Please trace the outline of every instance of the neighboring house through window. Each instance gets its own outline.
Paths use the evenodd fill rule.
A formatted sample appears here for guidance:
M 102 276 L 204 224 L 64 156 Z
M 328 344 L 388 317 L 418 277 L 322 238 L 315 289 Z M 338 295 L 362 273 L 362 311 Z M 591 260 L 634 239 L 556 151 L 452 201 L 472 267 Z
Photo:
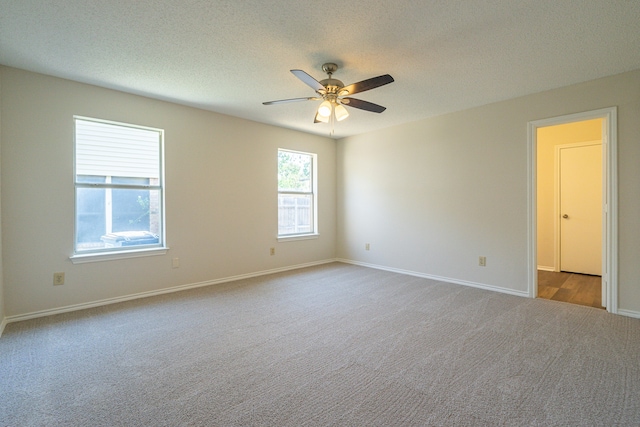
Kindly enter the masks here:
M 316 159 L 316 154 L 279 149 L 278 154 L 278 237 L 285 237 L 302 236 L 317 234 Z
M 162 130 L 75 116 L 75 189 L 76 197 L 75 220 L 75 254 L 82 254 L 164 247 L 163 181 L 163 134 Z

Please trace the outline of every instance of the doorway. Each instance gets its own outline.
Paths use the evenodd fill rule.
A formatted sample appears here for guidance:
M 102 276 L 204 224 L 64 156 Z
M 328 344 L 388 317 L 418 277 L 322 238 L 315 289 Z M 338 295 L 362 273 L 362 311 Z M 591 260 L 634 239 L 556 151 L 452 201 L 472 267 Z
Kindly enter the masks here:
M 595 305 L 593 277 L 602 274 L 599 303 L 613 313 L 617 312 L 616 227 L 615 214 L 617 210 L 616 191 L 616 108 L 605 109 L 536 121 L 528 124 L 529 166 L 529 297 L 546 297 L 551 291 L 575 295 L 578 287 L 589 283 L 589 295 L 578 295 L 578 299 L 592 301 L 583 305 Z M 581 214 L 562 212 L 562 209 L 575 209 L 567 205 L 563 205 L 560 196 L 561 168 L 562 156 L 566 159 L 565 172 L 572 167 L 579 172 L 596 169 L 596 176 L 574 177 L 574 181 L 584 188 L 584 180 L 592 180 L 588 187 L 596 187 L 603 191 L 592 196 L 601 201 L 596 209 L 600 225 L 590 225 L 588 240 L 595 245 L 595 251 L 584 260 L 585 245 L 584 232 L 573 230 L 583 219 Z M 562 230 L 574 234 L 574 241 L 568 240 L 563 244 Z M 571 261 L 572 254 L 562 250 L 570 249 L 572 244 L 580 255 Z M 587 167 L 583 165 L 584 158 L 589 158 L 591 162 Z M 551 283 L 562 284 L 554 289 L 547 286 Z M 570 188 L 570 175 L 567 180 Z

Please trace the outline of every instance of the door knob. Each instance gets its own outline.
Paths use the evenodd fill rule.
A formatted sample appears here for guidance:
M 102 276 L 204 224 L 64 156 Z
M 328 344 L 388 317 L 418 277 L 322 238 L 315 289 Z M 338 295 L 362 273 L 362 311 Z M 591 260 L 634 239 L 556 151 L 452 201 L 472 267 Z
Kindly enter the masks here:
M 566 214 L 565 213 L 562 217 L 563 218 L 565 218 L 566 219 L 570 217 Z

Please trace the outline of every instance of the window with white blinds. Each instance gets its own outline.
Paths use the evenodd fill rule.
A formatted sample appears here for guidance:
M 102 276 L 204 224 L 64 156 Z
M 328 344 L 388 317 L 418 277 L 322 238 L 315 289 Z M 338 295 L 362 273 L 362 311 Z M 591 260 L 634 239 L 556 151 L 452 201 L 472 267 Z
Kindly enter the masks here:
M 164 247 L 163 176 L 163 130 L 82 117 L 75 117 L 75 149 L 74 153 L 76 206 L 75 253 L 108 252 Z

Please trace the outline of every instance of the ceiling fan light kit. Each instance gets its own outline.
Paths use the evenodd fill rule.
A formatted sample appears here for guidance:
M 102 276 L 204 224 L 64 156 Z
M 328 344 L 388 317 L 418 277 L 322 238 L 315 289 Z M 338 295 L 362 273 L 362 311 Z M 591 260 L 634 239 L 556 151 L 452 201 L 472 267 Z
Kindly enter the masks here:
M 334 108 L 334 113 L 337 121 L 341 121 L 345 119 L 349 116 L 349 114 L 347 110 L 343 105 L 337 104 Z
M 318 111 L 314 119 L 314 123 L 318 123 L 320 122 L 325 123 L 329 123 L 329 116 L 322 116 Z
M 329 77 L 320 81 L 318 81 L 304 71 L 295 69 L 290 71 L 304 83 L 311 87 L 320 97 L 314 97 L 296 98 L 264 102 L 263 105 L 272 105 L 276 104 L 311 100 L 315 101 L 320 100 L 324 101 L 319 106 L 314 119 L 314 124 L 319 122 L 326 123 L 345 120 L 349 115 L 346 106 L 377 113 L 381 113 L 387 108 L 370 102 L 348 97 L 347 96 L 373 89 L 393 82 L 394 80 L 389 74 L 383 75 L 365 80 L 346 86 L 339 80 L 332 78 L 333 73 L 339 68 L 336 63 L 325 63 L 321 68 Z
M 320 116 L 325 117 L 329 117 L 331 114 L 333 108 L 332 103 L 328 100 L 326 100 L 322 102 L 318 108 L 317 112 Z

